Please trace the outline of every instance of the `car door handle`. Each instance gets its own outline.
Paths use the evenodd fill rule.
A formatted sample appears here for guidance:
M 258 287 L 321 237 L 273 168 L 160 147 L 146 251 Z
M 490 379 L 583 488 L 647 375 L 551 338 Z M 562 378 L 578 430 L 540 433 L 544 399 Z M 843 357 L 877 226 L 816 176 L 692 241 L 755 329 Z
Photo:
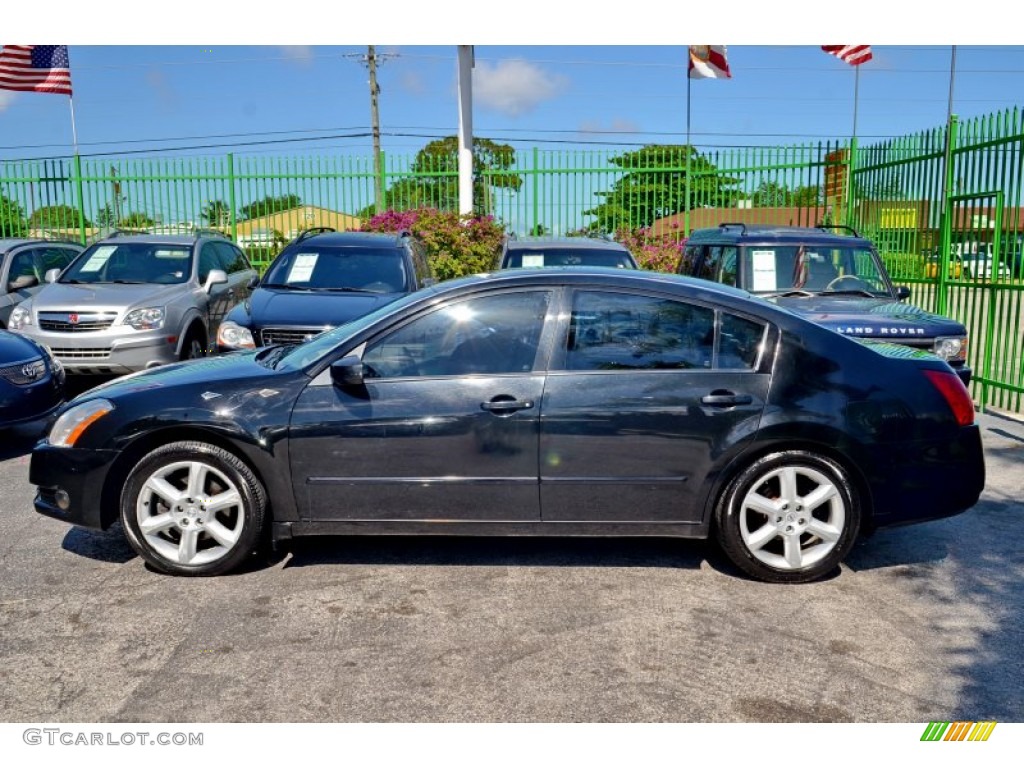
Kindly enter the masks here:
M 747 405 L 753 403 L 753 396 L 746 394 L 737 394 L 727 390 L 715 390 L 701 398 L 701 404 L 712 406 L 726 407 L 738 405 Z
M 531 400 L 517 400 L 509 396 L 497 396 L 490 401 L 481 403 L 480 406 L 482 410 L 488 411 L 494 413 L 511 413 L 520 410 L 533 408 L 535 403 Z

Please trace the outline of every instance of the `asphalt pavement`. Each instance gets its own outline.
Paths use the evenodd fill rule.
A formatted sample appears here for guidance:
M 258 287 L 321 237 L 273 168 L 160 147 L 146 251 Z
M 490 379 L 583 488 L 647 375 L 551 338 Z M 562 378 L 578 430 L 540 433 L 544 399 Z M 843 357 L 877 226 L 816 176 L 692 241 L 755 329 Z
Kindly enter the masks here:
M 1024 553 L 1024 424 L 982 415 L 989 483 L 978 506 L 955 518 L 882 531 L 859 543 L 837 576 L 811 585 L 775 586 L 747 580 L 707 541 L 617 539 L 328 538 L 296 542 L 290 550 L 236 575 L 211 579 L 176 579 L 153 572 L 131 551 L 118 528 L 102 533 L 73 528 L 33 513 L 27 454 L 34 438 L 25 432 L 0 434 L 0 719 L 7 722 L 460 721 L 649 721 L 654 722 L 785 721 L 926 722 L 931 720 L 1024 721 Z

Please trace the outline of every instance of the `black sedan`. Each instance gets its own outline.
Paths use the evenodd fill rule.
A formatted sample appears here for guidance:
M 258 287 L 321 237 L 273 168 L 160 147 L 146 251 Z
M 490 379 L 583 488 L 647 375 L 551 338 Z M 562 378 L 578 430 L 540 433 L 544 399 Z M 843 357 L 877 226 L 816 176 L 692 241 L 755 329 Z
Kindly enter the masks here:
M 0 429 L 46 417 L 64 402 L 65 373 L 59 362 L 42 346 L 28 338 L 0 329 Z
M 910 348 L 848 339 L 736 289 L 673 275 L 586 268 L 504 271 L 427 288 L 298 346 L 276 346 L 139 373 L 90 391 L 68 405 L 31 458 L 37 512 L 80 525 L 104 529 L 120 518 L 133 548 L 157 570 L 180 575 L 219 574 L 235 568 L 268 541 L 315 534 L 437 534 L 715 537 L 738 567 L 765 581 L 805 582 L 835 570 L 859 534 L 878 526 L 951 516 L 975 505 L 984 485 L 983 454 L 972 402 L 963 384 L 943 360 Z

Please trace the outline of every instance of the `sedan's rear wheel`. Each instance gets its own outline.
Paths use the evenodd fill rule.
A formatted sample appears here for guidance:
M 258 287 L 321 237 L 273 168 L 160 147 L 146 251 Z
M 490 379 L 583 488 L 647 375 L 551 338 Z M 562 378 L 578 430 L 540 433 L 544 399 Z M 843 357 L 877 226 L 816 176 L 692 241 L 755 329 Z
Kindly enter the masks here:
M 249 556 L 260 540 L 265 518 L 266 499 L 263 487 L 247 465 L 232 454 L 216 446 L 199 442 L 177 442 L 156 449 L 143 458 L 130 473 L 121 500 L 121 519 L 131 546 L 154 568 L 174 575 L 217 575 L 233 569 Z
M 793 450 L 764 456 L 739 474 L 720 499 L 716 513 L 718 539 L 724 551 L 737 566 L 754 577 L 771 582 L 808 582 L 835 570 L 853 545 L 860 526 L 861 510 L 859 498 L 847 472 L 836 461 L 807 452 Z

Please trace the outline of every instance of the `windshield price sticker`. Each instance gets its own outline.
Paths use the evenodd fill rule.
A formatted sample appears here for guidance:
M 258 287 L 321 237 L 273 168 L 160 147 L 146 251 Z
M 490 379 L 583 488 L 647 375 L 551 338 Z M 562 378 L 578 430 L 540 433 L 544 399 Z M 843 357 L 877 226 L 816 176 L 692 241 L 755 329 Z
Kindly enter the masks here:
M 777 289 L 775 250 L 754 250 L 752 254 L 753 268 L 753 280 L 752 291 L 773 291 Z
M 81 268 L 81 272 L 97 272 L 104 267 L 116 249 L 116 246 L 100 246 L 95 251 Z
M 305 253 L 303 254 L 297 254 L 290 270 L 286 281 L 287 283 L 306 282 L 310 280 L 312 273 L 317 262 L 319 254 L 313 253 Z
M 522 267 L 543 267 L 545 263 L 545 259 L 544 254 L 523 254 L 522 259 Z

